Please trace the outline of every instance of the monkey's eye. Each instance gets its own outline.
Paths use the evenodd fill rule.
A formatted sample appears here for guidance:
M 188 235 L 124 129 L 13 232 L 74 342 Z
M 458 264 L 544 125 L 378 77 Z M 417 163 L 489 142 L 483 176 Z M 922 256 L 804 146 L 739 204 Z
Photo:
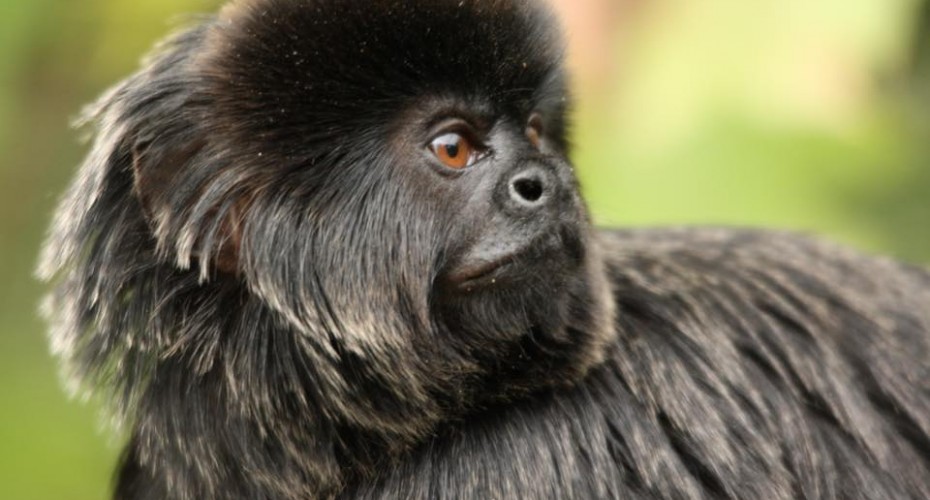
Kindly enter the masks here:
M 470 166 L 480 158 L 480 152 L 468 139 L 457 133 L 452 132 L 441 135 L 433 140 L 429 147 L 438 160 L 447 167 L 458 170 L 466 168 Z
M 529 119 L 526 130 L 526 135 L 535 148 L 540 149 L 542 145 L 542 140 L 544 133 L 544 129 L 542 117 L 538 114 L 534 113 Z

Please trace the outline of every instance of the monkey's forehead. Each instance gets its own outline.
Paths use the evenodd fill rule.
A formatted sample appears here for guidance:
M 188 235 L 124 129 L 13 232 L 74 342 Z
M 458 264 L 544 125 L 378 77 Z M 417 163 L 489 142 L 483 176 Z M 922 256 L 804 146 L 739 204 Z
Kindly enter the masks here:
M 201 59 L 217 94 L 228 96 L 253 109 L 269 106 L 284 110 L 297 108 L 325 122 L 329 112 L 342 116 L 353 107 L 369 108 L 427 92 L 446 92 L 479 95 L 510 101 L 532 94 L 561 70 L 561 41 L 551 14 L 538 2 L 523 0 L 238 0 L 225 7 L 211 31 Z

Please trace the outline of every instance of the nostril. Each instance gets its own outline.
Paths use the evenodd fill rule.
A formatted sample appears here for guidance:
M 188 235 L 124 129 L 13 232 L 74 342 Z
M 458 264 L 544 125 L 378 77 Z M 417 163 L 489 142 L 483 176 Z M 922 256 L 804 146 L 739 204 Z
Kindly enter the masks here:
M 538 202 L 543 197 L 544 191 L 544 186 L 542 181 L 538 178 L 534 176 L 532 177 L 522 177 L 513 181 L 511 185 L 512 193 L 521 201 L 532 203 Z

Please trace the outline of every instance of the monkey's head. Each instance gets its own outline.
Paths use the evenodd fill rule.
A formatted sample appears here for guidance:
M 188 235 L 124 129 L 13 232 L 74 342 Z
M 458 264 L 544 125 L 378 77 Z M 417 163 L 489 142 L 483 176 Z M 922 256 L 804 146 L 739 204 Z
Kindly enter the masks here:
M 95 146 L 60 208 L 45 252 L 42 273 L 59 281 L 48 303 L 55 346 L 79 380 L 114 390 L 123 411 L 138 419 L 143 432 L 186 415 L 205 427 L 188 408 L 199 399 L 265 433 L 304 424 L 369 431 L 396 443 L 412 443 L 442 422 L 522 394 L 573 383 L 601 359 L 612 328 L 609 294 L 567 153 L 566 118 L 568 100 L 557 34 L 546 10 L 522 0 L 245 0 L 232 3 L 214 19 L 171 40 L 136 74 L 105 96 L 93 114 L 99 126 Z

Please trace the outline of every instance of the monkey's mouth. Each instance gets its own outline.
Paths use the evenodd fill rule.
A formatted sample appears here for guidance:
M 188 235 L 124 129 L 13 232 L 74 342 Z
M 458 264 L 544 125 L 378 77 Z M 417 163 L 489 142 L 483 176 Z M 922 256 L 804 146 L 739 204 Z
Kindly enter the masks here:
M 540 279 L 548 280 L 563 272 L 574 272 L 581 264 L 584 258 L 583 241 L 576 235 L 576 231 L 557 230 L 548 232 L 520 245 L 501 245 L 491 251 L 480 249 L 469 253 L 467 257 L 457 262 L 442 278 L 444 284 L 460 291 L 470 292 L 479 288 L 488 288 L 522 283 L 527 284 Z
M 477 287 L 497 284 L 498 279 L 503 279 L 507 268 L 512 266 L 518 258 L 519 253 L 505 255 L 491 260 L 482 261 L 471 265 L 467 265 L 454 271 L 446 276 L 448 283 L 457 288 L 469 291 Z

